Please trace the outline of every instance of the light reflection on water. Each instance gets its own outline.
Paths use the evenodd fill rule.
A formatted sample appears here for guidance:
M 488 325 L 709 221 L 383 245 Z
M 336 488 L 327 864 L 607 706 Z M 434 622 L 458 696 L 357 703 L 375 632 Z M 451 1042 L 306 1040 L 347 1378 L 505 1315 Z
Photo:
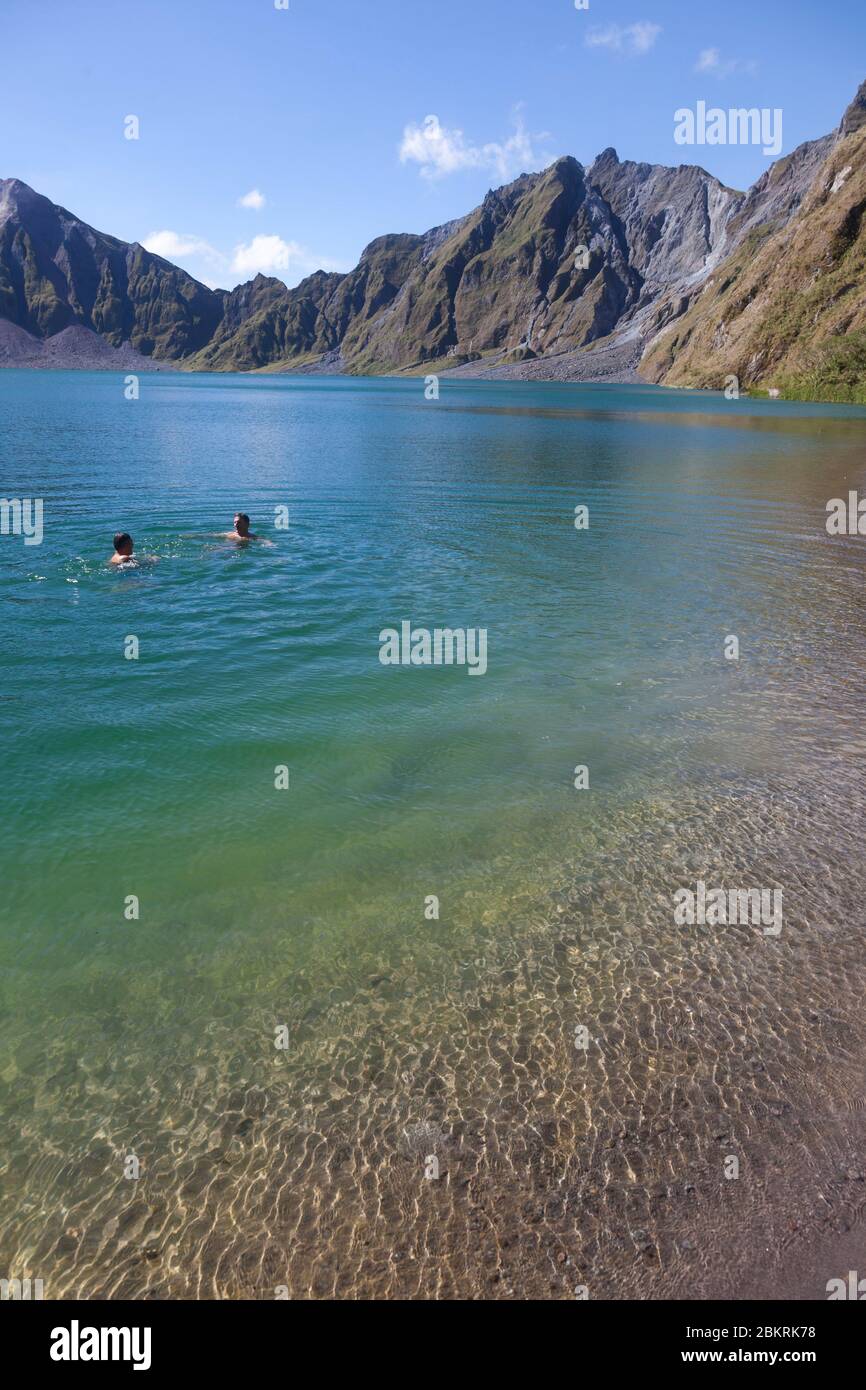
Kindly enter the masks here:
M 422 382 L 154 376 L 131 403 L 113 375 L 0 373 L 4 495 L 44 496 L 46 537 L 40 548 L 1 538 L 4 839 L 0 1123 L 6 1192 L 0 1224 L 0 1267 L 29 1262 L 56 1293 L 262 1296 L 286 1281 L 294 1292 L 565 1295 L 566 1271 L 549 1291 L 551 1241 L 608 1295 L 726 1285 L 749 1255 L 723 1242 L 727 1222 L 784 1231 L 794 1198 L 769 1190 L 773 1164 L 797 1161 L 803 1194 L 851 1142 L 856 1087 L 846 1061 L 860 1047 L 863 956 L 859 922 L 864 568 L 860 540 L 825 536 L 825 502 L 864 482 L 863 410 L 747 402 L 653 389 L 443 383 L 441 402 L 424 402 Z M 774 949 L 734 931 L 697 942 L 673 927 L 669 895 L 702 872 L 715 882 L 784 887 L 790 929 Z M 405 620 L 488 629 L 489 672 L 390 670 L 378 664 L 378 633 Z M 718 1194 L 712 1166 L 725 1123 L 741 1146 L 760 1130 L 763 1184 Z M 420 1191 L 403 1129 L 442 1126 L 449 1179 Z M 276 544 L 241 551 L 214 538 L 240 506 Z M 157 562 L 119 575 L 104 565 L 118 527 Z M 119 1163 L 132 1148 L 145 1162 L 139 1184 L 123 1183 Z M 683 1263 L 683 1244 L 699 1237 L 707 1256 L 700 1275 Z M 585 1021 L 599 1049 L 581 1060 L 569 1042 Z M 822 1157 L 810 1137 L 808 1112 L 824 1107 Z M 687 1174 L 708 1187 L 698 1212 L 687 1203 Z M 589 765 L 591 791 L 573 790 L 575 764 Z M 726 634 L 739 635 L 741 662 L 723 660 Z M 272 1047 L 281 1021 L 294 1041 L 285 1056 Z M 290 792 L 274 791 L 274 767 L 291 768 Z M 573 529 L 576 504 L 590 506 L 590 530 Z M 140 638 L 139 662 L 122 659 L 127 634 Z M 440 921 L 424 920 L 426 895 L 440 897 Z M 128 894 L 142 903 L 137 924 L 122 916 Z M 289 533 L 268 524 L 288 504 Z M 551 1188 L 572 1196 L 550 1212 Z

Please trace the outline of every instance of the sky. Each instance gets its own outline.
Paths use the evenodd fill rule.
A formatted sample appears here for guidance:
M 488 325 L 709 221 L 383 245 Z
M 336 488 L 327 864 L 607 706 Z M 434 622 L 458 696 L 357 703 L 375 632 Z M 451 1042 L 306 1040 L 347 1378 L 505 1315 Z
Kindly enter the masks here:
M 39 0 L 0 0 L 0 177 L 18 177 L 101 231 L 147 246 L 213 286 L 230 288 L 262 271 L 293 285 L 317 268 L 349 270 L 370 240 L 387 232 L 420 232 L 471 211 L 490 189 L 570 153 L 587 166 L 608 145 L 623 158 L 663 164 L 698 163 L 732 187 L 747 188 L 772 160 L 756 145 L 681 146 L 674 141 L 675 112 L 703 101 L 710 107 L 756 107 L 782 110 L 782 154 L 834 128 L 866 73 L 866 0 L 591 0 L 580 10 L 574 0 Z

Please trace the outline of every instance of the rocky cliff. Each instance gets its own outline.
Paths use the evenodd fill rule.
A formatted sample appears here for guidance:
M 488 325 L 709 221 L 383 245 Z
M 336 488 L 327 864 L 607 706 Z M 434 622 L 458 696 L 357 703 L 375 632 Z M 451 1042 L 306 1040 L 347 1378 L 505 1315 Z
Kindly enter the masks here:
M 94 230 L 17 179 L 0 180 L 0 316 L 39 338 L 47 338 L 75 325 L 93 330 L 113 346 L 129 343 L 143 355 L 179 360 L 208 343 L 223 318 L 225 292 L 213 292 L 178 268 L 134 244 L 128 244 Z
M 856 384 L 864 295 L 863 231 L 866 125 L 865 83 L 835 133 L 806 144 L 772 165 L 746 194 L 726 187 L 699 166 L 663 167 L 620 160 L 611 148 L 586 169 L 570 156 L 494 191 L 469 215 L 422 235 L 390 234 L 370 243 L 349 275 L 317 272 L 292 289 L 264 275 L 230 292 L 209 289 L 158 256 L 98 232 L 16 180 L 0 181 L 0 316 L 40 340 L 72 327 L 91 330 L 111 345 L 191 369 L 396 373 L 432 371 L 585 379 L 636 366 L 649 381 L 720 387 L 731 372 L 747 387 L 773 380 L 792 391 L 827 390 L 828 371 Z
M 650 341 L 641 365 L 645 378 L 667 384 L 721 388 L 727 376 L 736 375 L 742 388 L 775 387 L 788 397 L 866 402 L 866 84 L 862 85 L 835 135 L 801 149 L 773 166 L 765 177 L 763 211 L 757 215 L 747 201 L 733 250 L 704 282 L 683 316 Z M 807 190 L 795 199 L 788 196 L 791 183 L 801 186 L 808 174 Z

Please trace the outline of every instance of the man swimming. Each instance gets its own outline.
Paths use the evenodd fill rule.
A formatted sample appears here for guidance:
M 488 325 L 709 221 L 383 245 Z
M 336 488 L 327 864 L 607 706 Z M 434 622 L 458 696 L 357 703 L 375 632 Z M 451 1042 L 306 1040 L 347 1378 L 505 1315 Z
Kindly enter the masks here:
M 256 541 L 260 539 L 258 535 L 250 531 L 250 519 L 248 515 L 244 513 L 237 513 L 234 517 L 234 531 L 227 533 L 223 533 L 225 539 L 237 541 Z
M 114 541 L 114 554 L 110 557 L 109 564 L 114 565 L 120 565 L 133 561 L 134 544 L 133 539 L 127 532 L 115 534 Z

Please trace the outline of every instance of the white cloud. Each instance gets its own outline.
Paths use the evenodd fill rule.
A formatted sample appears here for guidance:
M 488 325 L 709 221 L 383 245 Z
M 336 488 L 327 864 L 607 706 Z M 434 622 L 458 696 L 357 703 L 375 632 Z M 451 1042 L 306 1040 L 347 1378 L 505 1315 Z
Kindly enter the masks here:
M 626 26 L 612 24 L 602 28 L 596 27 L 590 30 L 585 40 L 586 46 L 607 48 L 613 51 L 642 55 L 652 50 L 663 26 L 647 21 L 640 21 Z
M 736 74 L 740 74 L 753 76 L 757 73 L 758 65 L 754 60 L 728 59 L 723 58 L 718 48 L 708 48 L 700 52 L 694 71 L 701 73 L 708 73 L 721 79 Z
M 203 239 L 197 237 L 177 233 L 169 229 L 150 233 L 141 243 L 145 249 L 154 254 L 174 262 L 191 257 L 199 257 L 211 264 L 220 264 L 225 260 L 219 252 Z
M 266 200 L 260 191 L 256 187 L 249 192 L 238 199 L 238 206 L 258 211 L 264 207 Z
M 224 254 L 201 237 L 163 230 L 151 234 L 140 243 L 149 251 L 183 267 L 203 283 L 214 289 L 219 286 L 230 288 L 261 273 L 283 279 L 286 283 L 294 285 L 317 269 L 344 272 L 352 268 L 329 258 L 319 256 L 298 242 L 285 240 L 277 235 L 257 235 L 249 243 L 236 245 L 231 255 Z
M 405 127 L 399 153 L 401 163 L 413 162 L 421 166 L 422 177 L 433 181 L 455 172 L 468 169 L 490 169 L 504 182 L 520 173 L 536 170 L 550 162 L 549 157 L 536 152 L 533 141 L 545 138 L 545 133 L 534 136 L 527 132 L 519 108 L 516 113 L 514 134 L 503 142 L 492 142 L 479 146 L 468 144 L 461 129 L 444 127 L 436 114 L 428 115 L 420 126 L 410 123 Z
M 700 72 L 713 70 L 719 65 L 720 59 L 720 51 L 715 48 L 701 50 L 695 67 L 695 71 Z
M 270 274 L 278 270 L 289 270 L 293 260 L 298 258 L 301 250 L 297 243 L 285 241 L 277 235 L 258 235 L 249 243 L 236 245 L 231 268 L 240 274 L 252 276 L 258 273 Z
M 318 269 L 329 270 L 341 270 L 346 268 L 334 261 L 316 256 L 296 241 L 286 241 L 276 235 L 258 235 L 249 243 L 236 245 L 231 265 L 231 270 L 244 278 L 251 278 L 259 273 L 286 278 L 280 272 L 293 272 L 296 281 Z

